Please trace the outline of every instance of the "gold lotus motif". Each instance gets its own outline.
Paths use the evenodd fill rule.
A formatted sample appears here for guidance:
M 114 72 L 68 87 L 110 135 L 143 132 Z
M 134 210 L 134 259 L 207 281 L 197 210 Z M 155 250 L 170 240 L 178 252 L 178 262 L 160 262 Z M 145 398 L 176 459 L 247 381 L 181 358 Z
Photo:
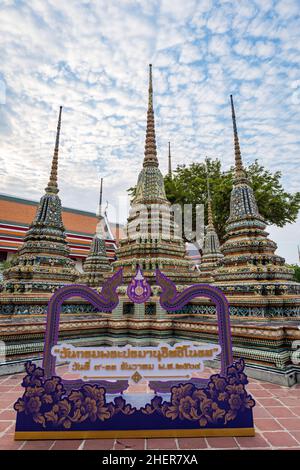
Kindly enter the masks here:
M 139 285 L 139 287 L 138 285 L 135 289 L 135 294 L 139 296 L 143 294 L 143 287 Z

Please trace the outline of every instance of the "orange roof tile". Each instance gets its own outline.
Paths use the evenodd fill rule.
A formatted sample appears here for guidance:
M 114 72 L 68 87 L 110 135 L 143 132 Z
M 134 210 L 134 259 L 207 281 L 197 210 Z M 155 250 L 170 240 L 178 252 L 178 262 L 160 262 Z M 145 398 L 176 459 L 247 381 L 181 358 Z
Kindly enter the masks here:
M 12 224 L 23 225 L 28 226 L 34 218 L 38 204 L 38 202 L 12 197 L 13 196 L 0 195 L 0 222 L 8 222 Z M 74 232 L 81 234 L 94 235 L 96 226 L 98 220 L 95 214 L 84 211 L 63 207 L 62 214 L 63 222 L 67 232 Z M 111 229 L 114 236 L 117 240 L 123 235 L 122 227 L 110 222 Z

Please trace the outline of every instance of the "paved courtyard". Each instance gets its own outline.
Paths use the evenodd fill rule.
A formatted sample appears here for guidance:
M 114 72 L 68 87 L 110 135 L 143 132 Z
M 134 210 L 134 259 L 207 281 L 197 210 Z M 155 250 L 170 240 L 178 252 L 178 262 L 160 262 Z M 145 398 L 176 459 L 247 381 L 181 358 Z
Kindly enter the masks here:
M 14 441 L 15 412 L 12 405 L 23 393 L 23 389 L 20 385 L 23 373 L 8 376 L 0 377 L 0 450 L 60 450 L 64 449 L 75 450 L 90 450 L 105 449 L 109 450 L 144 449 L 150 450 L 159 449 L 177 450 L 200 449 L 206 450 L 221 449 L 263 449 L 267 450 L 276 449 L 287 449 L 300 450 L 300 384 L 290 388 L 250 379 L 247 389 L 257 401 L 254 410 L 254 415 L 256 431 L 256 437 L 187 438 L 143 439 L 112 439 L 78 440 Z M 136 386 L 132 386 L 130 392 L 143 392 L 143 384 Z M 61 370 L 65 378 L 69 376 L 65 371 Z M 213 371 L 206 369 L 207 376 Z

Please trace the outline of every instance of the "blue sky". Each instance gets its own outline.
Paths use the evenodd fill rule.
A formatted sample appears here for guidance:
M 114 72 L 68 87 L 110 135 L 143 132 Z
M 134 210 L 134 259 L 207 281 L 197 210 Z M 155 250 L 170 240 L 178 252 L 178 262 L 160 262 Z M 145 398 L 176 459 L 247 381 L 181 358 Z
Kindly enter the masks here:
M 82 1 L 38 0 L 24 1 L 2 0 L 0 29 L 1 51 L 0 84 L 0 191 L 37 200 L 42 194 L 48 178 L 59 104 L 64 106 L 59 171 L 60 194 L 63 205 L 94 211 L 98 198 L 99 177 L 104 176 L 104 196 L 112 205 L 136 180 L 143 157 L 147 96 L 148 62 L 153 64 L 157 142 L 161 169 L 165 173 L 167 166 L 167 141 L 172 142 L 173 165 L 202 161 L 205 156 L 219 157 L 227 169 L 233 162 L 232 132 L 229 99 L 230 92 L 234 95 L 243 158 L 246 165 L 258 158 L 268 169 L 282 171 L 284 186 L 291 191 L 299 190 L 300 144 L 299 132 L 300 102 L 300 2 L 296 0 L 225 1 L 205 0 L 108 0 Z M 281 230 L 270 226 L 271 235 L 279 245 L 279 252 L 290 262 L 297 262 L 297 245 L 300 241 L 300 221 Z

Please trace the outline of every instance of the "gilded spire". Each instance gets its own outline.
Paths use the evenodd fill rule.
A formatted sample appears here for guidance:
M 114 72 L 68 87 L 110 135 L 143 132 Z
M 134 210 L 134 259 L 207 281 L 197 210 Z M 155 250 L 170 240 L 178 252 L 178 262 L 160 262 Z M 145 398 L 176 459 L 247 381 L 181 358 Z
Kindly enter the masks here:
M 214 228 L 213 219 L 212 208 L 212 204 L 210 188 L 209 180 L 208 161 L 207 157 L 206 160 L 206 170 L 207 188 L 207 197 L 208 209 L 207 207 L 208 213 L 208 227 L 210 228 Z
M 100 185 L 100 189 L 99 202 L 98 217 L 101 218 L 102 216 L 102 202 L 103 186 L 103 178 L 101 178 Z
M 171 153 L 170 142 L 168 142 L 168 175 L 170 178 L 171 180 L 172 176 L 172 170 L 171 157 Z
M 232 95 L 230 95 L 231 105 L 232 116 L 233 128 L 234 138 L 235 160 L 235 169 L 236 179 L 238 180 L 242 179 L 246 177 L 245 171 L 243 165 L 241 154 L 239 141 L 237 128 L 235 112 Z
M 148 100 L 147 123 L 146 133 L 145 148 L 144 156 L 145 154 L 143 165 L 145 167 L 158 167 L 157 153 L 156 149 L 155 126 L 154 118 L 153 101 L 152 73 L 152 64 L 149 64 L 149 79 Z
M 204 241 L 202 249 L 202 254 L 200 268 L 201 274 L 204 278 L 209 280 L 213 279 L 214 272 L 219 265 L 223 256 L 220 251 L 220 246 L 219 239 L 214 226 L 213 219 L 212 204 L 210 188 L 209 179 L 209 169 L 208 160 L 206 157 L 206 171 L 207 193 L 207 200 L 208 222 L 205 233 Z
M 52 162 L 50 177 L 48 184 L 45 190 L 46 190 L 47 193 L 57 194 L 59 190 L 58 188 L 57 181 L 58 156 L 59 148 L 59 140 L 60 136 L 61 122 L 62 106 L 60 106 L 58 122 L 57 127 L 56 138 L 54 152 Z

